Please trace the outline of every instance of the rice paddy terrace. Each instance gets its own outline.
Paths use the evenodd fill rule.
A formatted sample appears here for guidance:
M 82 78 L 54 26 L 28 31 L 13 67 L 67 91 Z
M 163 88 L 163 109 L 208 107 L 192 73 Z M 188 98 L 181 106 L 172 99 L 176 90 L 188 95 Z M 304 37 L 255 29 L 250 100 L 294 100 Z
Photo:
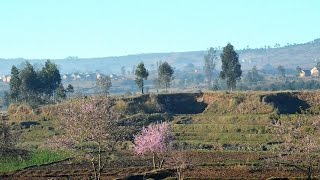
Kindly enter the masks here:
M 185 171 L 185 177 L 192 179 L 207 178 L 218 179 L 224 178 L 239 179 L 264 179 L 272 177 L 303 177 L 303 173 L 289 168 L 285 170 L 277 169 L 260 168 L 261 159 L 270 155 L 277 146 L 277 134 L 271 131 L 270 126 L 275 121 L 286 121 L 297 117 L 297 114 L 309 113 L 302 115 L 310 119 L 317 118 L 320 111 L 320 92 L 207 92 L 203 93 L 164 94 L 154 95 L 147 95 L 132 97 L 117 98 L 115 107 L 126 114 L 122 125 L 132 127 L 130 132 L 135 133 L 142 127 L 152 122 L 164 120 L 171 120 L 174 141 L 173 145 L 176 149 L 180 149 L 187 158 L 192 167 Z M 124 154 L 114 153 L 117 158 L 103 173 L 102 178 L 107 179 L 119 178 L 124 179 L 137 178 L 146 171 L 150 170 L 150 156 L 140 160 L 127 150 Z M 49 178 L 79 177 L 79 175 L 90 175 L 91 171 L 83 165 L 75 171 L 70 162 L 53 165 L 27 169 L 22 171 L 10 173 L 11 177 L 23 178 L 23 174 L 29 174 L 27 179 L 31 177 L 44 178 Z M 42 140 L 51 136 L 56 133 L 53 120 L 46 119 L 44 115 L 40 113 L 42 119 L 37 120 L 31 129 L 22 129 L 25 136 L 25 142 L 19 142 L 23 144 L 40 145 Z M 164 177 L 174 176 L 174 172 L 169 171 Z M 10 117 L 18 117 L 17 112 L 12 111 Z M 171 168 L 169 160 L 165 167 L 167 170 Z M 33 144 L 32 139 L 37 140 Z

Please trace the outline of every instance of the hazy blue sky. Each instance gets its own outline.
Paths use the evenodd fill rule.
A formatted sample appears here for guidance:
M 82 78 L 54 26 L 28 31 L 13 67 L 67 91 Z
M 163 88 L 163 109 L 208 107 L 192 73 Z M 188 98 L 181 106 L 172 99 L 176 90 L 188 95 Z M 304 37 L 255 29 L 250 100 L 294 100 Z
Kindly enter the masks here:
M 209 0 L 109 0 L 0 0 L 0 57 L 5 58 L 23 57 L 28 58 L 64 58 L 68 56 L 92 57 L 115 56 L 140 53 L 181 51 L 204 50 L 211 46 L 223 46 L 230 41 L 236 48 L 251 47 L 260 47 L 266 45 L 307 42 L 320 37 L 320 0 L 221 0 L 217 1 Z

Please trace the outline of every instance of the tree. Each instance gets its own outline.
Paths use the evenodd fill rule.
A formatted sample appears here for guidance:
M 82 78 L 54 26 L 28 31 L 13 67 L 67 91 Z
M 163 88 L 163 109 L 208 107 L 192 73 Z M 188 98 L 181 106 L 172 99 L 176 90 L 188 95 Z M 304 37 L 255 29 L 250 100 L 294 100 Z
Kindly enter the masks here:
M 43 84 L 41 88 L 42 88 L 42 91 L 52 97 L 56 89 L 60 86 L 61 82 L 61 78 L 60 73 L 57 67 L 57 65 L 49 60 L 47 60 L 39 73 L 39 79 L 40 79 L 42 84 Z
M 204 70 L 207 80 L 208 84 L 208 88 L 209 90 L 212 86 L 213 72 L 213 71 L 215 67 L 215 62 L 217 59 L 216 50 L 214 48 L 210 47 L 207 53 L 204 57 Z
M 57 89 L 56 92 L 56 96 L 58 101 L 60 101 L 66 99 L 66 88 L 65 90 L 62 84 L 60 84 Z
M 167 92 L 167 88 L 170 87 L 171 83 L 171 82 L 173 79 L 173 75 L 174 71 L 172 67 L 166 62 L 162 62 L 164 63 L 161 63 L 158 69 L 158 78 L 159 82 L 162 87 L 165 87 L 165 91 Z
M 137 155 L 141 155 L 152 154 L 153 163 L 153 167 L 154 169 L 158 168 L 161 169 L 164 162 L 164 159 L 160 157 L 161 154 L 167 151 L 168 151 L 168 145 L 170 141 L 170 128 L 169 123 L 165 122 L 158 124 L 152 124 L 147 127 L 148 128 L 143 128 L 140 134 L 136 135 L 134 139 L 134 150 Z M 158 159 L 157 166 L 156 163 L 156 159 Z
M 141 62 L 137 67 L 135 73 L 136 76 L 135 81 L 138 87 L 141 89 L 141 93 L 144 94 L 144 90 L 143 92 L 144 86 L 144 80 L 148 80 L 147 79 L 149 75 L 148 69 L 147 71 L 146 69 L 143 62 Z
M 101 75 L 98 79 L 97 77 L 96 84 L 99 88 L 101 93 L 107 95 L 105 96 L 109 95 L 109 92 L 112 85 L 111 78 L 109 76 Z
M 318 61 L 316 65 L 316 67 L 319 71 L 320 69 L 320 61 Z
M 261 81 L 265 78 L 261 75 L 260 75 L 258 71 L 256 66 L 253 66 L 252 68 L 247 74 L 245 78 L 245 80 L 249 82 L 250 83 L 255 83 L 259 81 Z
M 75 102 L 66 104 L 59 108 L 58 122 L 63 132 L 63 134 L 59 136 L 55 136 L 47 141 L 48 146 L 55 149 L 66 149 L 73 150 L 77 153 L 80 153 L 80 157 L 86 157 L 90 160 L 94 171 L 95 179 L 100 180 L 101 172 L 105 165 L 105 163 L 102 159 L 101 153 L 110 149 L 115 143 L 113 133 L 118 130 L 116 124 L 119 117 L 119 114 L 111 109 L 114 103 L 110 98 L 100 99 L 90 98 L 88 99 L 82 99 Z
M 11 130 L 10 126 L 8 124 L 8 117 L 4 115 L 1 114 L 0 119 L 0 156 L 10 155 L 10 154 L 14 148 L 16 140 L 15 136 L 14 135 Z
M 4 91 L 4 95 L 2 99 L 3 99 L 3 104 L 5 107 L 9 107 L 11 100 L 10 93 L 8 91 Z
M 285 78 L 285 71 L 286 71 L 284 67 L 280 65 L 277 67 L 277 69 L 281 77 Z
M 297 66 L 296 69 L 297 76 L 299 77 L 302 70 L 303 69 L 299 66 Z M 319 63 L 319 65 L 320 65 L 320 64 Z
M 121 69 L 121 73 L 124 77 L 126 75 L 126 71 L 125 66 L 122 66 Z
M 38 106 L 39 104 L 43 104 L 48 102 L 52 102 L 50 98 L 55 97 L 54 94 L 57 89 L 61 83 L 61 76 L 56 64 L 53 63 L 49 60 L 47 60 L 44 66 L 39 70 L 35 69 L 33 65 L 32 65 L 27 61 L 25 62 L 20 70 L 14 66 L 12 66 L 11 73 L 10 89 L 10 93 L 11 99 L 15 101 L 15 102 L 19 102 L 23 101 L 33 106 Z
M 190 157 L 187 152 L 186 150 L 182 150 L 180 149 L 178 150 L 173 151 L 169 154 L 171 154 L 168 164 L 175 169 L 176 169 L 177 180 L 181 180 L 185 179 L 185 173 L 189 168 L 191 165 Z
M 74 87 L 70 84 L 69 84 L 66 89 L 67 94 L 73 93 L 74 91 Z M 68 96 L 70 96 L 69 94 Z
M 220 76 L 221 78 L 226 80 L 227 86 L 227 87 L 231 89 L 231 92 L 236 86 L 236 81 L 241 79 L 242 70 L 241 69 L 241 65 L 239 62 L 239 57 L 237 53 L 235 51 L 233 45 L 232 46 L 229 42 L 226 47 L 223 48 L 223 51 L 221 55 L 222 67 L 222 71 L 220 72 Z
M 10 95 L 12 99 L 16 102 L 18 102 L 18 101 L 21 97 L 21 82 L 22 84 L 20 77 L 19 78 L 19 73 L 20 73 L 18 68 L 16 66 L 12 66 L 11 71 L 10 89 Z
M 23 100 L 24 100 L 27 102 L 33 101 L 36 95 L 39 90 L 40 84 L 37 74 L 33 66 L 27 61 L 26 61 L 23 68 L 20 72 L 19 74 L 21 81 L 21 92 Z
M 278 135 L 279 149 L 276 156 L 268 158 L 266 159 L 272 164 L 279 165 L 285 167 L 292 167 L 305 173 L 307 178 L 311 180 L 314 173 L 314 169 L 318 167 L 318 163 L 320 159 L 319 150 L 320 152 L 320 146 L 318 136 L 320 132 L 320 121 L 319 117 L 310 116 L 310 114 L 298 114 L 294 118 L 290 117 L 285 121 L 273 120 L 273 124 L 270 128 L 274 131 L 273 133 Z

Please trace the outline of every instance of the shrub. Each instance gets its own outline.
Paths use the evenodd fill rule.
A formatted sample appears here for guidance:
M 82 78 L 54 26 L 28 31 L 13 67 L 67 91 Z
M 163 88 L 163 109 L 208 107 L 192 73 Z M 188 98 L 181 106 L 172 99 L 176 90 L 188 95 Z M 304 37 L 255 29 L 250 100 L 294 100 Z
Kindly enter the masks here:
M 128 110 L 128 105 L 125 101 L 121 100 L 118 100 L 117 102 L 116 100 L 115 109 L 121 112 L 127 112 Z

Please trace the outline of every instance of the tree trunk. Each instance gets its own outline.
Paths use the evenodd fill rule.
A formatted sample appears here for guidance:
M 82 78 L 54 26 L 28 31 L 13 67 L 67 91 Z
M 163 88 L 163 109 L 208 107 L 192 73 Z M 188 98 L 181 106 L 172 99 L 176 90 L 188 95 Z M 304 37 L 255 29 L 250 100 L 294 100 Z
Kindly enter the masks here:
M 159 163 L 159 169 L 163 169 L 162 168 L 164 162 L 164 159 L 162 159 Z
M 156 169 L 155 160 L 155 153 L 151 154 L 153 155 L 153 168 Z
M 143 95 L 144 93 L 143 88 L 141 88 L 141 91 Z
M 312 168 L 310 165 L 307 170 L 307 179 L 310 180 L 312 179 Z
M 100 180 L 101 172 L 102 171 L 101 166 L 101 145 L 99 142 L 98 151 L 98 171 L 96 172 L 98 172 L 97 176 L 97 180 Z
M 94 179 L 97 180 L 97 173 L 96 168 L 94 162 L 95 161 L 90 162 L 92 163 L 92 165 L 94 172 Z

